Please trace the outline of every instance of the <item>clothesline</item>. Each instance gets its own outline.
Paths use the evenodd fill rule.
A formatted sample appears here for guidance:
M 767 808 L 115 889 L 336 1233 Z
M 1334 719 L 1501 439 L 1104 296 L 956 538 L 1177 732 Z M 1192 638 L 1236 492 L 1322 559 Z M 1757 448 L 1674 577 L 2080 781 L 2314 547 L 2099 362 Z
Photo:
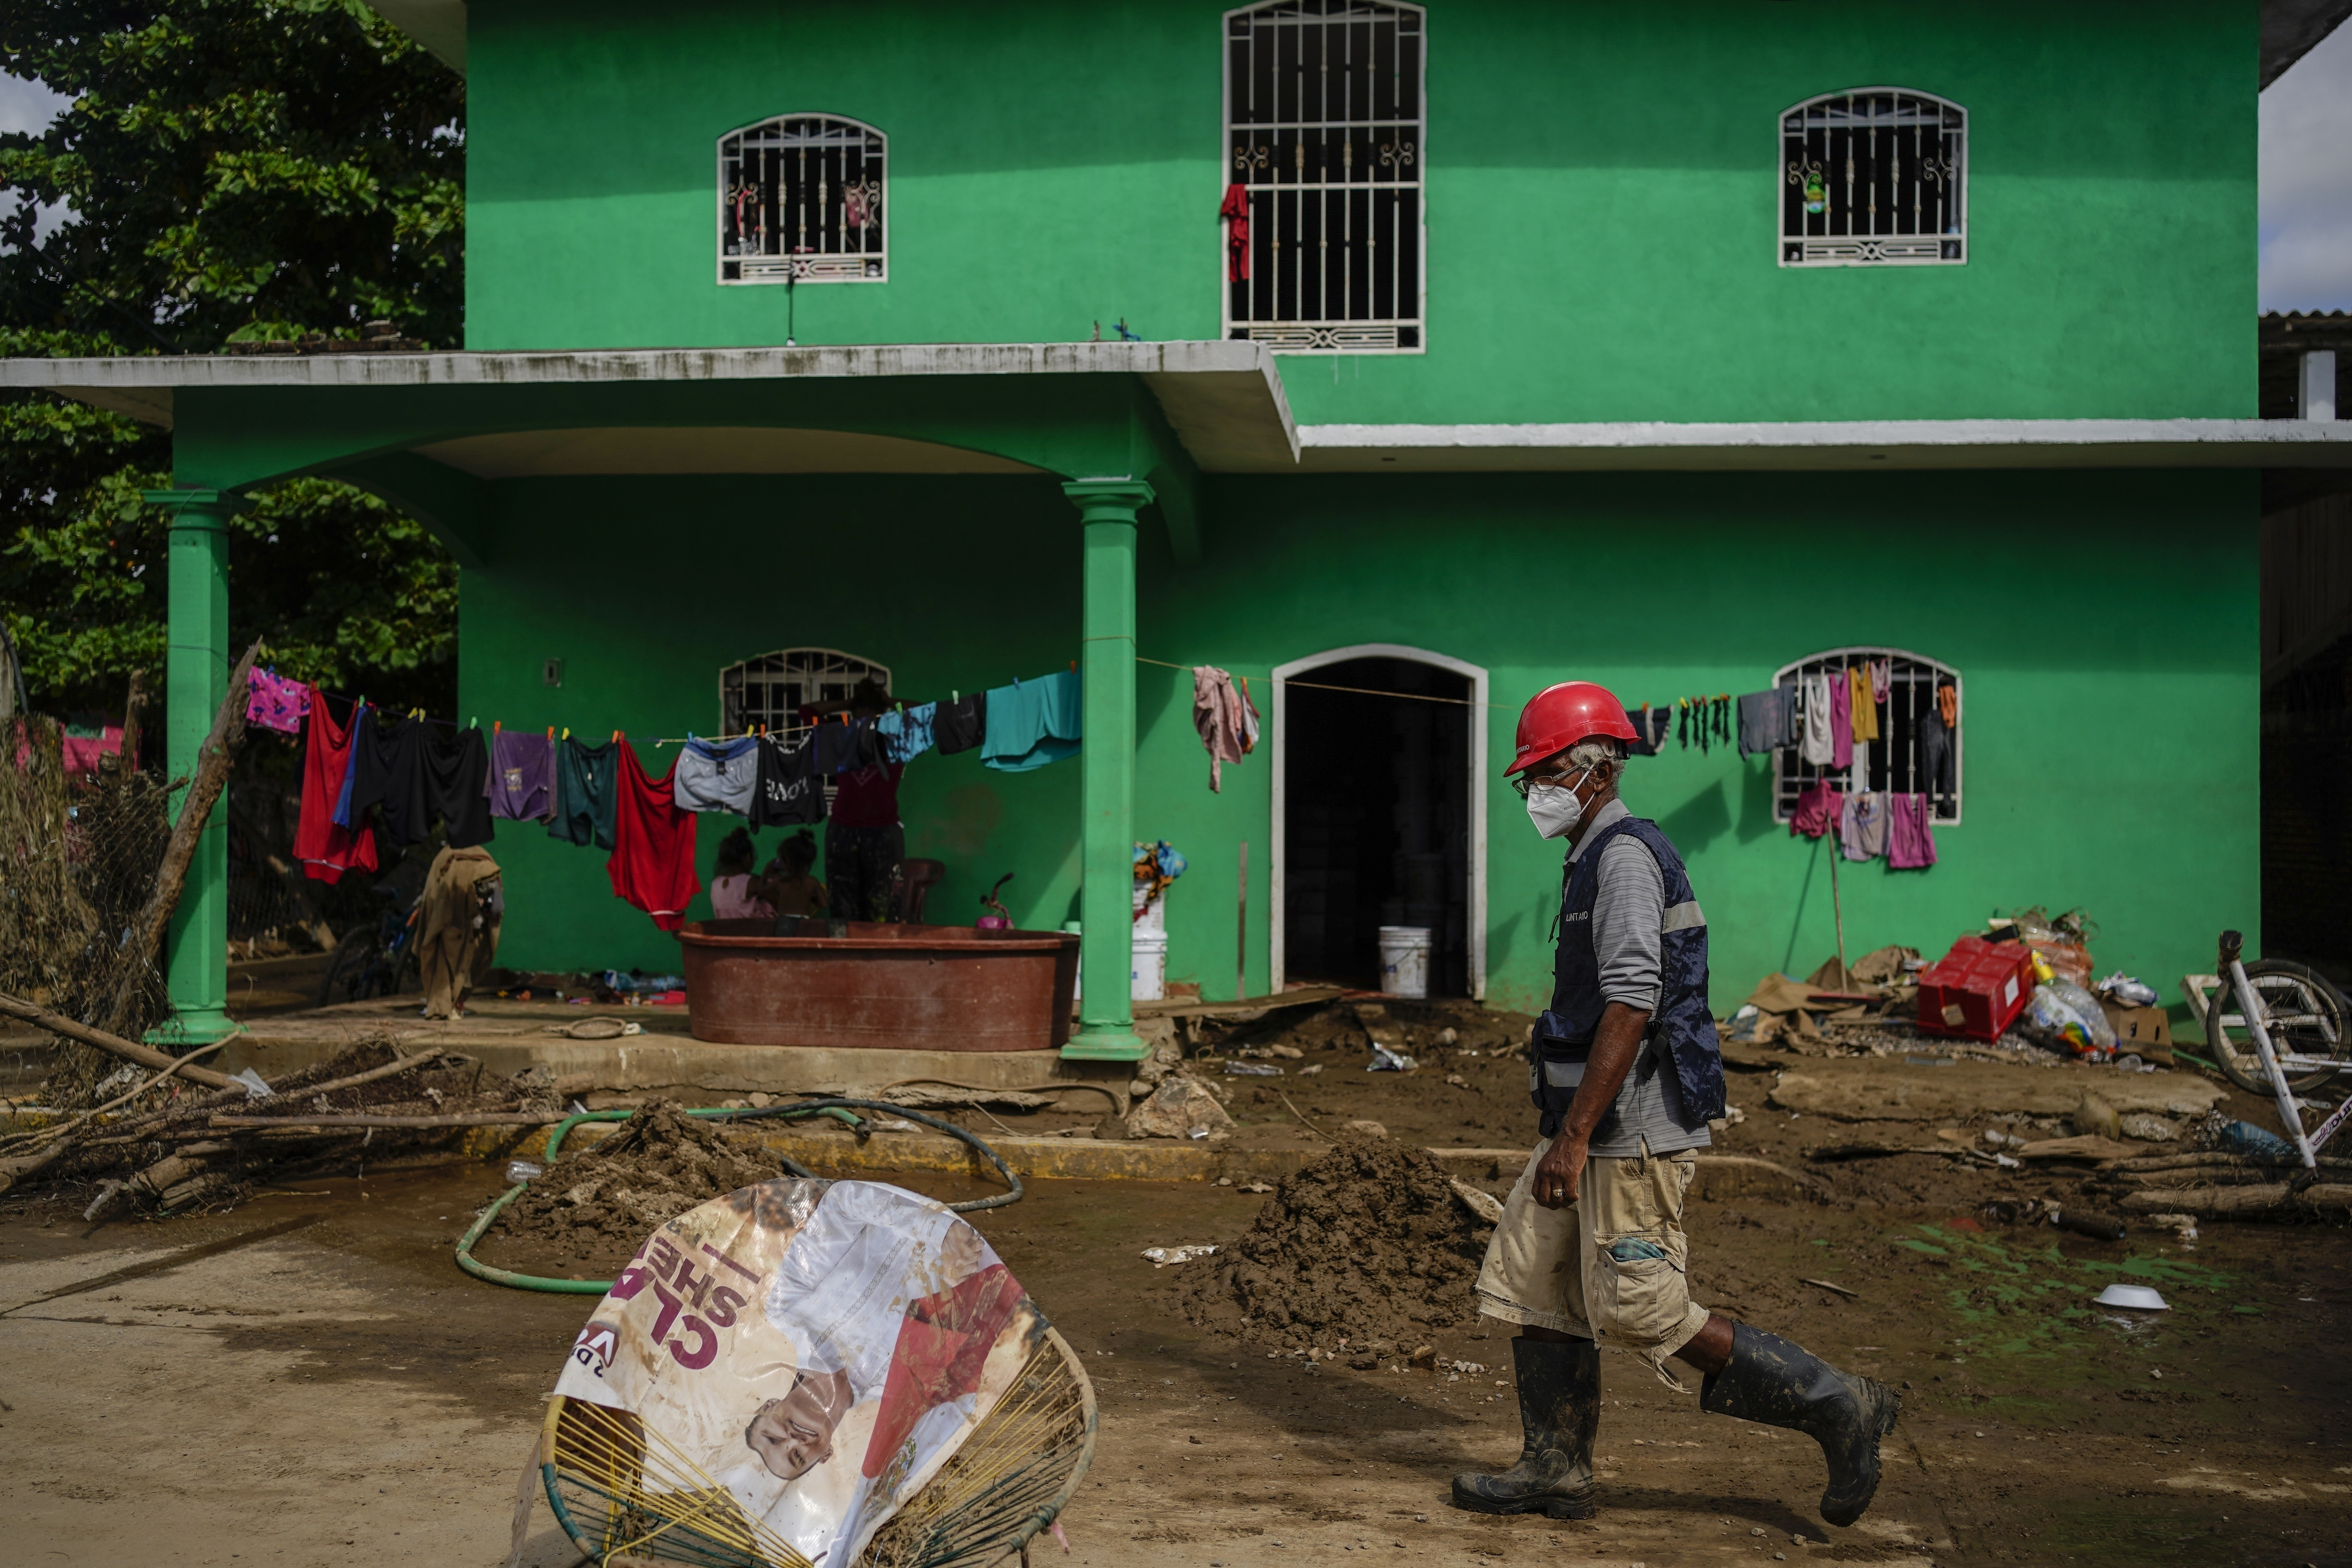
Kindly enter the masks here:
M 1341 686 L 1301 680 L 1295 678 L 1282 678 L 1285 684 L 1319 689 L 1422 700 L 1465 706 L 1481 706 L 1492 709 L 1509 705 L 1429 695 Z M 1198 667 L 1150 658 L 1139 654 L 1135 656 L 1138 662 L 1181 670 L 1190 670 Z M 1264 676 L 1243 676 L 1238 679 L 1275 680 L 1271 674 Z

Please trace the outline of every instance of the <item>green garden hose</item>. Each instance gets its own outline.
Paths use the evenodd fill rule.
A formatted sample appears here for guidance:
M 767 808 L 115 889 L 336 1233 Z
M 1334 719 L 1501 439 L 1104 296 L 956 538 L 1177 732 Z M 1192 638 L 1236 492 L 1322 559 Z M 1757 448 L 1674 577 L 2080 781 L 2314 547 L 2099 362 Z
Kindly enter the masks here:
M 845 1098 L 832 1098 L 765 1108 L 690 1110 L 688 1115 L 725 1121 L 830 1114 L 862 1134 L 866 1125 L 853 1111 L 863 1109 L 901 1116 L 946 1132 L 974 1148 L 1006 1182 L 1008 1192 L 948 1205 L 953 1212 L 967 1213 L 1006 1205 L 1021 1199 L 1024 1190 L 1019 1178 L 992 1147 L 975 1134 L 957 1124 L 886 1102 Z M 472 1250 L 502 1210 L 527 1188 L 528 1182 L 515 1184 L 492 1203 L 461 1237 L 455 1253 L 457 1266 L 471 1276 L 497 1285 L 551 1293 L 604 1295 L 611 1289 L 612 1280 L 560 1279 L 522 1274 L 488 1266 L 473 1258 Z M 569 1131 L 583 1121 L 624 1121 L 635 1113 L 629 1110 L 583 1111 L 568 1116 L 551 1129 L 544 1152 L 552 1164 Z M 810 1178 L 814 1173 L 786 1156 L 782 1163 L 794 1177 Z

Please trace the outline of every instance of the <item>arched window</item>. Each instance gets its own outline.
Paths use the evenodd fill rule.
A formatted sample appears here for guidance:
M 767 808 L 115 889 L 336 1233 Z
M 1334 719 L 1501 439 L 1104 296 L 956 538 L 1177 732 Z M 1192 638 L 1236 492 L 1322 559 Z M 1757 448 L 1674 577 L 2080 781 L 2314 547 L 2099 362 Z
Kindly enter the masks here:
M 1825 779 L 1843 793 L 1879 792 L 1927 795 L 1937 823 L 1957 823 L 1960 818 L 1963 736 L 1966 718 L 1960 676 L 1948 665 L 1898 648 L 1852 646 L 1822 652 L 1783 667 L 1775 677 L 1777 686 L 1797 689 L 1801 705 L 1817 700 L 1852 702 L 1852 669 L 1865 670 L 1877 737 L 1852 742 L 1850 766 L 1839 769 L 1831 761 L 1808 761 L 1804 744 L 1776 750 L 1775 820 L 1788 821 L 1801 793 Z
M 778 731 L 802 726 L 799 710 L 807 704 L 846 700 L 861 681 L 872 679 L 888 690 L 892 675 L 887 667 L 831 649 L 796 648 L 772 653 L 729 667 L 721 672 L 722 734 L 742 734 L 757 725 Z
M 1266 342 L 1277 352 L 1418 352 L 1423 348 L 1423 183 L 1424 16 L 1420 6 L 1364 0 L 1272 0 L 1227 13 L 1225 36 L 1226 173 L 1225 317 L 1227 336 Z
M 1966 262 L 1966 112 L 1961 107 L 1928 94 L 1891 88 L 1870 88 L 1822 95 L 1786 110 L 1781 121 L 1780 260 L 1782 266 L 1919 265 Z
M 798 114 L 776 117 L 721 137 L 718 151 L 719 280 L 723 283 L 887 281 L 885 187 L 886 136 L 860 121 L 830 116 Z

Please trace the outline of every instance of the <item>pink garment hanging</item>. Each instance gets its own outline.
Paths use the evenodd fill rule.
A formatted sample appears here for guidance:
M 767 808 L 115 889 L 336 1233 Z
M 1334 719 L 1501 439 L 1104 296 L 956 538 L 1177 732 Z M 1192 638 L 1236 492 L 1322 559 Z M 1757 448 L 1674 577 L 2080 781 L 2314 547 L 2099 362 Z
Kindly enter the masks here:
M 1818 839 L 1838 826 L 1842 817 L 1843 798 L 1842 793 L 1827 780 L 1822 780 L 1802 792 L 1798 797 L 1790 820 L 1790 835 Z
M 1849 678 L 1842 671 L 1831 679 L 1831 689 L 1828 707 L 1832 746 L 1831 766 L 1840 770 L 1852 766 L 1853 721 Z
M 251 725 L 291 735 L 299 732 L 302 719 L 310 712 L 311 702 L 310 689 L 307 683 L 277 676 L 271 671 L 256 668 L 248 671 L 249 697 L 246 721 Z
M 1932 830 L 1928 797 L 1916 794 L 1904 794 L 1892 795 L 1888 838 L 1888 862 L 1891 868 L 1923 868 L 1936 864 L 1937 854 Z
M 1891 658 L 1882 658 L 1867 663 L 1872 692 L 1874 700 L 1882 704 L 1887 700 L 1891 691 Z
M 1213 792 L 1221 793 L 1223 763 L 1241 761 L 1244 753 L 1242 701 L 1227 671 L 1211 665 L 1194 668 L 1193 721 L 1211 760 L 1210 782 Z
M 121 754 L 125 732 L 120 725 L 104 724 L 97 736 L 75 736 L 68 734 L 61 737 L 61 765 L 67 779 L 78 786 L 99 772 L 100 757 Z

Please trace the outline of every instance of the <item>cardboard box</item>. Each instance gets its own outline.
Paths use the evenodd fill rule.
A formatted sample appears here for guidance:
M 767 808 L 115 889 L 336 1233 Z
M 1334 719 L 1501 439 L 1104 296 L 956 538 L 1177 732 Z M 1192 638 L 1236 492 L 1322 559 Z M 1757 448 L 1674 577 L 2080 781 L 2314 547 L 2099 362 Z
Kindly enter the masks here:
M 2167 1012 L 2160 1006 L 2126 1007 L 2101 998 L 2101 1005 L 2116 1037 L 2117 1054 L 2136 1053 L 2144 1060 L 2162 1065 L 2173 1065 Z

